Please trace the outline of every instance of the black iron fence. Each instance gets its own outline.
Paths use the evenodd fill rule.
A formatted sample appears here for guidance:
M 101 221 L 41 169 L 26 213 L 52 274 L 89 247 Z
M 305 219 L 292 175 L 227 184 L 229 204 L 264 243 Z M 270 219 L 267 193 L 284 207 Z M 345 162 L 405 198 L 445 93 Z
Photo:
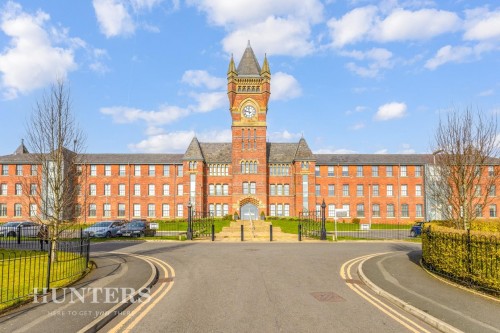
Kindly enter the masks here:
M 323 215 L 321 211 L 305 211 L 299 213 L 298 233 L 300 241 L 302 237 L 311 238 L 315 238 L 320 239 L 321 235 L 322 225 L 322 219 Z
M 83 237 L 80 229 L 66 230 L 60 233 L 57 241 L 52 241 L 47 237 L 32 236 L 28 236 L 21 234 L 0 236 L 0 310 L 53 288 L 62 287 L 81 277 L 87 269 L 89 264 L 90 244 L 89 237 Z
M 500 295 L 500 238 L 492 235 L 484 235 L 468 232 L 447 232 L 431 230 L 430 225 L 422 234 L 422 249 L 423 263 L 427 269 L 454 281 L 472 288 L 479 289 L 493 294 Z

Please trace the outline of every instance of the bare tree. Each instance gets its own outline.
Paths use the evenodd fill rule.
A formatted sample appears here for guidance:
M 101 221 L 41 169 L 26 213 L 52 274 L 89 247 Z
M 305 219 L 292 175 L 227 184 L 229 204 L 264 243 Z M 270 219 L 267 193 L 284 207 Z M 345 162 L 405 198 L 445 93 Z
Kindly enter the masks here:
M 62 231 L 74 223 L 82 212 L 78 205 L 79 190 L 81 183 L 85 183 L 80 167 L 83 163 L 81 154 L 84 148 L 85 138 L 83 133 L 78 127 L 71 109 L 70 92 L 64 80 L 58 80 L 36 105 L 30 119 L 27 124 L 27 147 L 30 152 L 29 157 L 36 170 L 30 177 L 26 177 L 24 194 L 28 201 L 31 218 L 47 226 L 52 244 L 52 251 L 54 260 L 56 243 Z M 32 207 L 36 207 L 36 215 L 33 211 Z
M 434 164 L 431 169 L 428 193 L 432 207 L 430 208 L 437 210 L 442 219 L 454 222 L 454 228 L 468 230 L 473 220 L 483 215 L 483 211 L 493 199 L 492 193 L 499 181 L 499 148 L 497 140 L 497 118 L 493 116 L 489 117 L 480 111 L 474 112 L 468 108 L 462 112 L 455 109 L 448 113 L 444 120 L 440 120 L 435 136 L 434 157 Z

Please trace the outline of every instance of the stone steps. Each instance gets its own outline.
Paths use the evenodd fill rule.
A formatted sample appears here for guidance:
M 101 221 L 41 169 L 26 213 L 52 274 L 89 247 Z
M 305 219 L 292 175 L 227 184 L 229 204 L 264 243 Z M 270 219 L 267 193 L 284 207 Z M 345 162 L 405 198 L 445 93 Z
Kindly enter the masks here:
M 270 222 L 260 221 L 261 220 L 255 221 L 240 220 L 231 222 L 230 227 L 224 227 L 221 232 L 217 234 L 216 239 L 218 241 L 241 241 L 241 225 L 243 225 L 244 241 L 251 241 L 262 242 L 270 240 Z M 273 241 L 298 241 L 298 235 L 283 233 L 279 227 L 273 227 Z

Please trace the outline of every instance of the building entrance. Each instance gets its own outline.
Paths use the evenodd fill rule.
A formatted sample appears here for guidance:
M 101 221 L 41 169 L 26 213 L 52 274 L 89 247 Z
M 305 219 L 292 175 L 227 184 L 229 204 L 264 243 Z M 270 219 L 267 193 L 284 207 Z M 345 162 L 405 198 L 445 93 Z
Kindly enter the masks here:
M 256 220 L 259 218 L 258 214 L 258 210 L 257 206 L 251 203 L 248 203 L 240 207 L 240 216 L 242 220 Z

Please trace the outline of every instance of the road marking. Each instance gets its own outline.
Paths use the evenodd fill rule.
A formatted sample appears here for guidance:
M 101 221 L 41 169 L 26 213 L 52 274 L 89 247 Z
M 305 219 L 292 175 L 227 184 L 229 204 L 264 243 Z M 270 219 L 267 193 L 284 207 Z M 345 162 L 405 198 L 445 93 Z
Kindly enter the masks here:
M 146 302 L 140 304 L 126 317 L 116 325 L 108 331 L 109 333 L 124 332 L 130 332 L 167 294 L 171 289 L 173 287 L 175 275 L 175 270 L 167 263 L 156 258 L 152 257 L 146 257 L 150 260 L 156 263 L 162 268 L 165 278 L 168 276 L 169 282 L 167 283 L 163 283 L 154 293 L 150 295 L 150 299 Z M 132 318 L 133 320 L 128 326 L 124 327 Z M 168 271 L 170 270 L 171 274 L 169 276 Z M 153 298 L 154 300 L 152 303 L 150 302 Z M 141 309 L 145 306 L 144 310 Z
M 431 333 L 429 331 L 419 325 L 409 318 L 397 311 L 392 307 L 375 297 L 358 285 L 354 284 L 347 284 L 349 288 L 385 314 L 408 329 L 408 330 L 416 333 L 421 332 Z M 372 254 L 352 259 L 346 262 L 341 266 L 340 273 L 341 276 L 344 280 L 353 278 L 351 272 L 351 270 L 354 265 L 362 263 L 371 258 L 379 255 L 388 254 L 386 253 L 378 253 L 376 254 Z

